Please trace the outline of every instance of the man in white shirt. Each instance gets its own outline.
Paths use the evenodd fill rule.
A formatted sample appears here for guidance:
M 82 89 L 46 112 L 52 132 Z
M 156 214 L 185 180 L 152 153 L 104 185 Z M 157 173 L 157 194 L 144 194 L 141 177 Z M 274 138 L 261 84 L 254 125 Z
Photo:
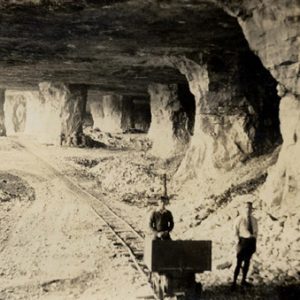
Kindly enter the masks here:
M 235 223 L 235 233 L 237 241 L 237 264 L 234 273 L 234 277 L 232 287 L 232 289 L 235 289 L 237 280 L 241 267 L 243 272 L 242 283 L 243 286 L 251 286 L 246 280 L 247 275 L 249 268 L 251 258 L 253 254 L 256 250 L 256 242 L 258 230 L 257 220 L 252 215 L 252 202 L 245 202 L 245 208 L 242 214 L 237 219 Z

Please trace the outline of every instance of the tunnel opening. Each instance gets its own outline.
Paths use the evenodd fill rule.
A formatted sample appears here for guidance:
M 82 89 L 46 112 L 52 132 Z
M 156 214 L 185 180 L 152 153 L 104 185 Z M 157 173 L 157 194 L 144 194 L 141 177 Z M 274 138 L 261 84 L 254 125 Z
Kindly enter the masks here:
M 133 131 L 137 133 L 147 133 L 149 129 L 151 122 L 151 113 L 150 102 L 149 98 L 138 98 L 136 96 L 133 100 L 133 119 L 134 129 Z

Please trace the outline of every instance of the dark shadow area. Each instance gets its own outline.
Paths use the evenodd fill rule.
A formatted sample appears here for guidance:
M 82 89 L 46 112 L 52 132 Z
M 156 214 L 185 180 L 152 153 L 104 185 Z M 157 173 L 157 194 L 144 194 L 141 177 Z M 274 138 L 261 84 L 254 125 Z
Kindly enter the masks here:
M 178 95 L 184 111 L 186 112 L 188 119 L 188 130 L 191 135 L 193 135 L 194 130 L 195 118 L 195 108 L 196 108 L 194 95 L 190 92 L 188 84 L 179 84 L 178 87 Z
M 136 133 L 140 132 L 141 133 L 147 133 L 150 127 L 151 121 L 151 114 L 150 99 L 139 99 L 137 98 L 133 100 L 133 121 L 135 132 Z
M 279 105 L 280 99 L 277 93 L 276 88 L 277 82 L 265 68 L 258 57 L 253 52 L 249 51 L 240 54 L 240 83 L 242 91 L 246 97 L 251 103 L 257 116 L 256 125 L 257 123 L 254 145 L 256 154 L 264 153 L 272 149 L 282 142 L 279 125 L 280 125 L 279 118 Z
M 214 286 L 205 287 L 202 293 L 201 299 L 206 300 L 252 300 L 256 299 L 265 300 L 296 300 L 300 299 L 300 284 L 284 284 L 280 285 L 272 284 L 274 285 L 263 284 L 245 288 L 245 287 L 238 286 L 235 291 L 231 291 L 231 286 L 227 284 L 228 285 L 224 285 Z

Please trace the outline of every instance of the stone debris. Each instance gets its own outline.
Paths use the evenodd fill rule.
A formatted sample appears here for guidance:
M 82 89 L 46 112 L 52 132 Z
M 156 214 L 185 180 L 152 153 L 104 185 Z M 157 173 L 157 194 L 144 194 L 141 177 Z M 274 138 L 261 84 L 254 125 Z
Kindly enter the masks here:
M 90 127 L 86 127 L 83 132 L 94 141 L 101 143 L 105 147 L 115 150 L 126 150 L 133 149 L 137 150 L 148 151 L 151 147 L 152 143 L 148 138 L 146 134 L 133 134 L 111 133 L 103 132 L 98 129 L 93 129 Z
M 14 174 L 4 172 L 0 172 L 0 202 L 2 202 L 18 200 L 22 201 L 23 200 L 34 200 L 35 198 L 35 193 L 33 188 L 24 180 L 21 177 L 13 175 Z
M 258 288 L 253 295 L 265 295 L 266 286 L 293 284 L 299 281 L 299 247 L 300 243 L 299 214 L 291 212 L 287 214 L 274 211 L 268 206 L 266 200 L 259 197 L 266 175 L 265 170 L 267 166 L 273 163 L 277 156 L 278 148 L 272 153 L 250 161 L 245 165 L 236 170 L 234 176 L 223 182 L 223 193 L 200 197 L 201 189 L 195 191 L 195 196 L 190 198 L 183 195 L 188 195 L 189 191 L 183 188 L 180 195 L 175 193 L 173 184 L 169 185 L 169 192 L 172 196 L 170 208 L 175 216 L 175 227 L 172 237 L 176 239 L 213 239 L 213 269 L 211 273 L 200 275 L 201 281 L 207 291 L 206 295 L 210 295 L 210 288 L 215 287 L 217 296 L 222 290 L 222 284 L 230 286 L 235 265 L 235 255 L 236 247 L 234 239 L 233 224 L 239 213 L 240 204 L 249 200 L 254 201 L 255 213 L 259 223 L 259 233 L 257 251 L 253 258 L 249 276 L 249 280 Z M 110 152 L 100 158 L 98 164 L 90 168 L 89 163 L 85 162 L 86 167 L 81 167 L 81 172 L 86 172 L 99 182 L 94 188 L 105 193 L 105 198 L 112 204 L 121 201 L 129 207 L 122 206 L 122 214 L 127 215 L 128 219 L 142 228 L 144 224 L 140 214 L 133 214 L 133 207 L 141 207 L 144 211 L 162 192 L 161 173 L 168 169 L 160 160 L 137 152 L 124 151 L 112 156 Z M 173 162 L 169 167 L 169 178 L 175 173 L 177 165 Z M 269 294 L 274 293 L 274 289 L 270 289 Z M 71 161 L 75 161 L 74 155 Z

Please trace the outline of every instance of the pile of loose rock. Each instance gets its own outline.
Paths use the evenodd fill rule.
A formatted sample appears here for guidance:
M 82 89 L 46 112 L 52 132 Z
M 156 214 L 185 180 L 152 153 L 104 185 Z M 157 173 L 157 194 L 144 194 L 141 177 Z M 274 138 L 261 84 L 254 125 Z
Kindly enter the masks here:
M 34 189 L 29 186 L 29 184 L 19 177 L 9 173 L 4 172 L 0 172 L 0 202 L 6 202 L 16 200 L 32 200 L 35 198 Z
M 239 214 L 239 209 L 244 201 L 251 200 L 254 202 L 255 210 L 254 214 L 258 220 L 259 228 L 259 232 L 257 246 L 257 251 L 253 256 L 249 280 L 256 284 L 286 284 L 295 283 L 300 281 L 300 263 L 299 259 L 300 247 L 300 216 L 298 212 L 280 212 L 275 216 L 270 213 L 270 208 L 265 205 L 265 203 L 255 194 L 250 197 L 247 195 L 241 195 L 237 196 L 228 204 L 211 214 L 208 214 L 199 225 L 196 224 L 185 233 L 186 238 L 201 239 L 211 239 L 213 242 L 213 271 L 210 275 L 203 277 L 204 282 L 209 285 L 224 283 L 228 283 L 232 280 L 233 270 L 235 266 L 236 244 L 234 236 L 234 223 L 236 218 Z
M 145 204 L 145 202 L 154 198 L 159 194 L 160 195 L 162 191 L 162 179 L 156 158 L 146 159 L 145 158 L 143 153 L 135 153 L 133 157 L 131 153 L 127 153 L 120 156 L 111 156 L 101 161 L 94 167 L 89 170 L 97 179 L 98 183 L 101 187 L 102 191 L 109 193 L 126 202 L 133 203 Z
M 93 130 L 90 126 L 84 129 L 84 133 L 94 141 L 102 144 L 102 145 L 111 149 L 116 149 L 121 150 L 132 149 L 145 151 L 149 150 L 152 145 L 146 134 L 136 133 L 129 133 L 125 134 L 121 133 L 113 133 L 115 134 L 103 132 L 98 129 Z

